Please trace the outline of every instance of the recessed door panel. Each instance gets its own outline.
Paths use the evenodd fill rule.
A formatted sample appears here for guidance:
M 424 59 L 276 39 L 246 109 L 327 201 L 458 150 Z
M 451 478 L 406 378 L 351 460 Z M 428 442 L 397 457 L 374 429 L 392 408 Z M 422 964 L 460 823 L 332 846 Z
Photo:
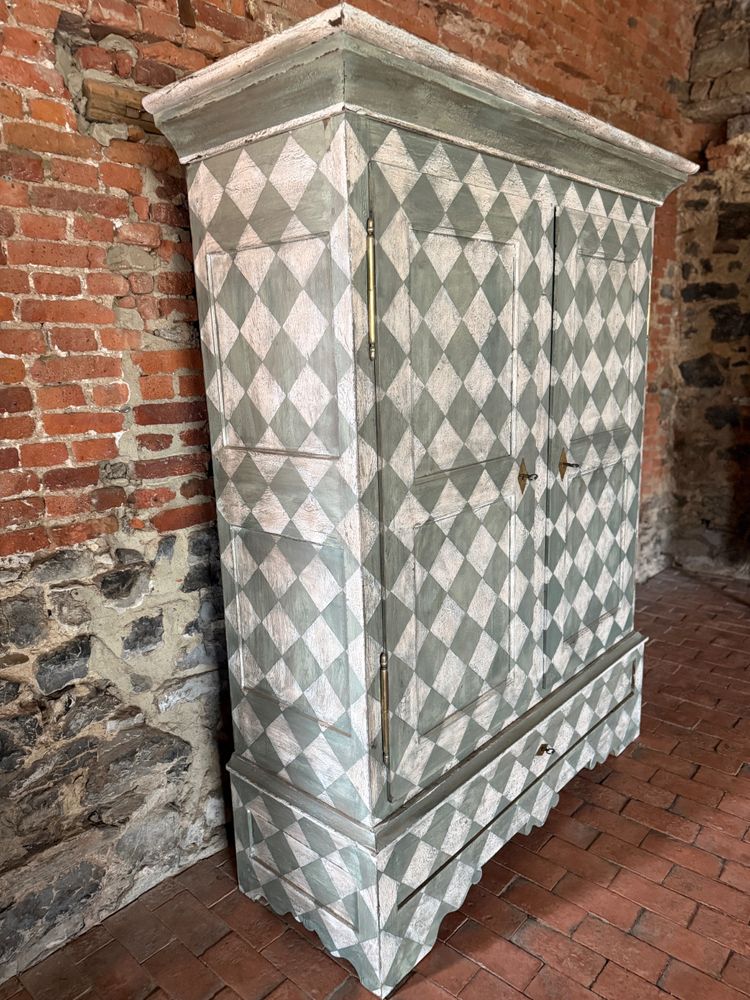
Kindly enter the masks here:
M 542 601 L 543 508 L 532 485 L 523 492 L 518 477 L 521 458 L 532 475 L 544 447 L 537 432 L 546 370 L 541 360 L 540 331 L 548 327 L 552 254 L 549 239 L 551 208 L 444 177 L 379 163 L 371 167 L 372 204 L 377 236 L 377 376 L 385 606 L 385 642 L 389 657 L 392 793 L 395 801 L 430 783 L 527 708 L 538 695 L 542 670 L 538 646 Z
M 645 371 L 645 351 L 649 287 L 646 257 L 650 250 L 650 229 L 636 223 L 565 210 L 558 215 L 556 241 L 555 317 L 552 342 L 551 365 L 547 564 L 548 573 L 545 642 L 547 688 L 572 674 L 632 629 L 633 595 L 641 416 Z

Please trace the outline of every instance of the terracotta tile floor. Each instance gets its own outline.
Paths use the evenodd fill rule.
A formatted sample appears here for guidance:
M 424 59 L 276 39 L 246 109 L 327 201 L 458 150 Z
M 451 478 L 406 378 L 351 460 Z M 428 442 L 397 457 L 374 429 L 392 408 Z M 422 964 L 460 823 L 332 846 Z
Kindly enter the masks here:
M 398 992 L 398 1000 L 585 1000 L 653 1000 L 670 996 L 688 1000 L 743 1000 L 750 991 L 750 585 L 665 572 L 639 591 L 639 628 L 649 636 L 643 734 L 626 754 L 576 778 L 543 828 L 510 842 L 489 864 L 461 910 L 443 923 L 440 942 Z M 366 1000 L 370 995 L 350 976 L 350 970 L 323 954 L 314 935 L 241 896 L 235 886 L 232 857 L 225 851 L 174 877 L 0 989 L 0 1000 L 167 1000 L 306 1000 Z

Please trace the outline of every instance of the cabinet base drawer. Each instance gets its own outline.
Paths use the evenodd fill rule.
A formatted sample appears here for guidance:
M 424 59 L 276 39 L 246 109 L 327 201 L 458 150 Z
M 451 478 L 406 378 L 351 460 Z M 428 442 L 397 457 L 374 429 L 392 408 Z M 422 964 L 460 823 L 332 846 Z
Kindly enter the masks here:
M 260 788 L 234 769 L 232 775 L 240 885 L 247 894 L 264 897 L 276 912 L 290 912 L 319 934 L 327 949 L 353 963 L 365 987 L 385 998 L 433 946 L 443 917 L 460 907 L 472 884 L 480 880 L 482 866 L 516 834 L 543 824 L 563 788 L 578 772 L 622 751 L 639 733 L 644 643 L 640 642 L 612 662 L 611 657 L 594 677 L 569 695 L 549 699 L 548 712 L 538 711 L 515 739 L 462 784 L 427 797 L 374 828 L 344 829 L 332 811 L 327 822 L 318 809 L 313 817 L 300 801 L 286 801 L 283 789 Z

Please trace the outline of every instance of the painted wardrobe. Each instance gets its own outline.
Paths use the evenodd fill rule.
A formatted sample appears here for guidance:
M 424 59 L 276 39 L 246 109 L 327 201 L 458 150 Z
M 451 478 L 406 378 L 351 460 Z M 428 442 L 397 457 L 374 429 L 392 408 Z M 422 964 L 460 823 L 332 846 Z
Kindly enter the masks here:
M 639 732 L 644 640 L 633 627 L 634 577 L 654 207 L 695 168 L 691 164 L 343 5 L 219 62 L 143 101 L 186 164 L 222 555 L 234 737 L 231 771 L 240 887 L 317 932 L 329 951 L 352 962 L 366 988 L 385 998 L 431 947 L 444 916 L 459 907 L 484 864 L 516 833 L 543 823 L 561 788 L 579 771 L 621 751 Z

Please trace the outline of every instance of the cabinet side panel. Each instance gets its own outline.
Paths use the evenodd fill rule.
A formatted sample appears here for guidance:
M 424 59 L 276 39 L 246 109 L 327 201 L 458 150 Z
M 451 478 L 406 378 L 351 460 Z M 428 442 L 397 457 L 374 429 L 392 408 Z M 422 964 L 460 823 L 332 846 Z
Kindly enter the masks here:
M 188 182 L 224 583 L 235 753 L 278 777 L 282 787 L 308 793 L 354 817 L 367 818 L 369 801 L 362 639 L 362 594 L 358 508 L 346 167 L 343 118 L 338 116 L 211 157 L 188 169 Z

